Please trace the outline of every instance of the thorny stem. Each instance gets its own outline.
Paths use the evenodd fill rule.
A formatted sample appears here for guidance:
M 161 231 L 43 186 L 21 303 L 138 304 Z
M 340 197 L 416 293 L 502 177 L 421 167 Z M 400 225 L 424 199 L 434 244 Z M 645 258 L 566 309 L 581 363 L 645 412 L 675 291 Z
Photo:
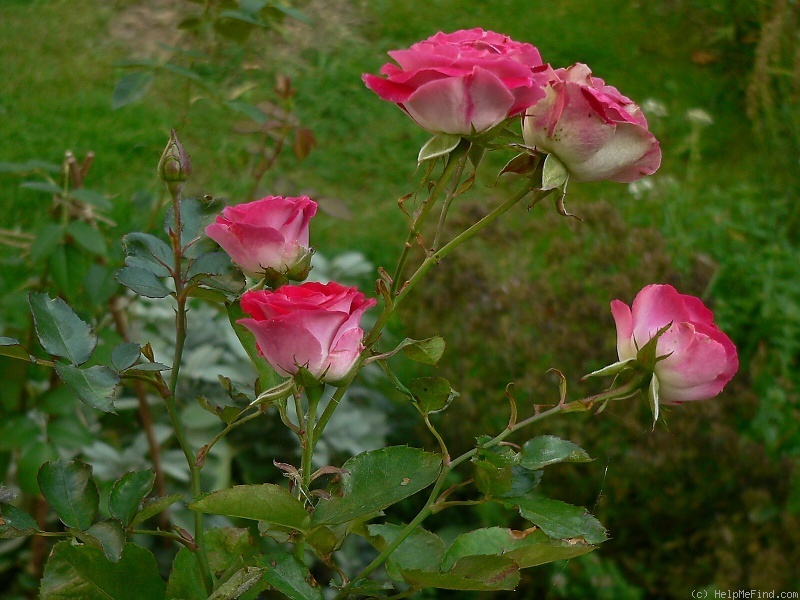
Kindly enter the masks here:
M 393 313 L 423 276 L 459 246 L 473 237 L 484 228 L 492 223 L 534 190 L 527 184 L 510 198 L 434 253 L 427 257 L 390 303 L 388 301 L 372 329 L 365 339 L 365 346 L 369 349 L 377 340 L 386 324 Z M 539 201 L 549 194 L 554 190 L 537 191 L 532 204 Z
M 178 442 L 185 456 L 190 472 L 191 487 L 193 499 L 198 499 L 202 493 L 200 474 L 201 468 L 197 464 L 196 456 L 189 443 L 184 426 L 179 416 L 176 403 L 176 394 L 180 368 L 186 337 L 186 305 L 187 301 L 181 271 L 183 252 L 181 237 L 182 229 L 180 205 L 180 186 L 170 187 L 172 198 L 174 221 L 174 229 L 170 233 L 174 262 L 172 273 L 175 286 L 176 308 L 176 337 L 171 371 L 168 384 L 169 394 L 163 398 Z M 195 510 L 194 515 L 195 530 L 194 535 L 197 546 L 196 555 L 206 591 L 211 594 L 213 587 L 213 580 L 206 555 L 204 541 L 204 514 Z
M 442 191 L 462 160 L 466 156 L 469 149 L 470 143 L 462 139 L 458 146 L 450 153 L 443 171 L 427 199 L 423 203 L 415 217 L 405 243 L 392 280 L 391 292 L 394 297 L 400 287 L 403 270 L 414 242 L 421 231 L 421 227 Z M 454 187 L 458 184 L 456 180 Z
M 443 204 L 433 243 L 433 248 L 438 248 L 448 212 L 451 204 L 455 197 L 468 155 L 464 154 L 460 159 L 452 179 L 452 183 Z

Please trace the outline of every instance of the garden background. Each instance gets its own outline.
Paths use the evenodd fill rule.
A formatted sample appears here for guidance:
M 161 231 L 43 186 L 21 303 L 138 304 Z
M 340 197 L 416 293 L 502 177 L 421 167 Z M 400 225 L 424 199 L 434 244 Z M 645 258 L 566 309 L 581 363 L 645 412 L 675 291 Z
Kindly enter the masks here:
M 579 443 L 597 460 L 585 465 L 562 465 L 546 483 L 548 495 L 589 507 L 609 530 L 611 539 L 586 557 L 526 571 L 516 598 L 686 598 L 692 589 L 800 591 L 800 370 L 800 229 L 797 196 L 800 186 L 800 4 L 786 0 L 606 0 L 425 0 L 301 0 L 264 12 L 270 3 L 174 0 L 4 0 L 0 6 L 0 203 L 0 334 L 24 340 L 31 336 L 26 293 L 56 289 L 72 304 L 105 298 L 102 267 L 122 263 L 121 235 L 151 226 L 164 198 L 154 170 L 171 128 L 177 128 L 195 168 L 187 195 L 211 195 L 235 204 L 269 194 L 310 194 L 324 209 L 312 226 L 316 276 L 337 278 L 372 291 L 377 266 L 393 264 L 406 234 L 396 200 L 416 188 L 415 158 L 427 135 L 364 87 L 360 74 L 378 71 L 388 49 L 403 48 L 440 30 L 483 27 L 538 46 L 545 61 L 561 67 L 580 61 L 642 106 L 665 154 L 659 173 L 636 184 L 571 184 L 566 207 L 583 221 L 561 217 L 545 203 L 526 213 L 523 207 L 438 267 L 389 331 L 394 337 L 444 335 L 449 348 L 436 371 L 460 391 L 460 411 L 440 418 L 455 451 L 466 449 L 476 435 L 505 425 L 504 387 L 511 380 L 520 394 L 544 403 L 556 397 L 557 381 L 545 371 L 554 366 L 566 374 L 571 387 L 592 390 L 579 377 L 616 359 L 614 324 L 607 305 L 613 297 L 628 302 L 648 282 L 669 283 L 704 300 L 740 350 L 741 371 L 720 397 L 671 410 L 653 432 L 646 402 L 612 404 L 601 416 L 565 415 L 548 431 Z M 64 397 L 43 369 L 0 357 L 0 476 L 35 507 L 35 472 L 53 454 L 89 458 L 98 479 L 111 482 L 128 469 L 146 465 L 134 401 L 118 400 L 119 415 L 90 415 Z M 367 373 L 349 406 L 332 425 L 325 450 L 331 463 L 383 443 L 436 445 L 384 381 Z M 97 239 L 77 230 L 55 240 L 50 234 L 51 189 L 68 149 L 81 164 L 89 151 L 95 158 L 82 181 L 83 198 L 100 216 Z M 284 441 L 258 421 L 233 435 L 211 473 L 221 482 L 281 481 L 270 460 Z M 200 393 L 217 394 L 216 372 L 247 379 L 225 328 L 197 307 L 197 332 L 186 367 Z M 44 549 L 23 539 L 0 541 L 0 598 L 30 598 Z M 505 182 L 481 181 L 453 215 L 454 227 L 486 211 L 485 199 L 503 196 Z M 470 523 L 455 523 L 449 514 L 429 526 L 450 539 L 469 526 L 503 525 L 502 514 L 478 510 Z M 136 325 L 168 338 L 171 315 L 147 304 L 138 308 Z M 277 140 L 269 125 L 284 124 L 285 151 L 258 176 Z M 167 486 L 181 487 L 181 469 L 169 470 L 173 441 L 164 438 Z M 201 410 L 185 409 L 197 432 L 216 426 Z M 120 337 L 110 329 L 100 337 L 110 349 Z M 201 30 L 203 10 L 217 28 Z

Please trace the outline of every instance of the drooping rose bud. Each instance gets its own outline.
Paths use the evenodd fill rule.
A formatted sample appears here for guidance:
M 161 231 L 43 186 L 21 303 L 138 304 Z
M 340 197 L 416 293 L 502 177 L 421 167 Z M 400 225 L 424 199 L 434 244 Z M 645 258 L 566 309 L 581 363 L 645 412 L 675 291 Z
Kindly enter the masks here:
M 172 183 L 185 182 L 190 178 L 192 171 L 191 161 L 181 144 L 174 129 L 171 131 L 170 140 L 165 148 L 158 165 L 158 174 L 160 179 L 166 183 Z
M 542 63 L 538 50 L 532 45 L 515 41 L 504 35 L 476 28 L 447 34 L 441 32 L 404 50 L 396 50 L 388 53 L 398 64 L 386 63 L 380 71 L 386 78 L 370 74 L 362 75 L 363 82 L 382 99 L 395 103 L 423 128 L 434 134 L 444 133 L 466 136 L 484 132 L 498 125 L 508 118 L 521 113 L 544 96 L 543 87 L 547 84 L 552 68 Z
M 364 331 L 360 328 L 360 321 L 365 311 L 376 304 L 376 299 L 368 299 L 356 287 L 346 287 L 334 282 L 326 284 L 308 282 L 298 286 L 286 285 L 274 291 L 261 290 L 246 292 L 241 298 L 241 308 L 252 317 L 237 321 L 254 333 L 259 351 L 274 369 L 284 376 L 295 376 L 302 368 L 319 381 L 335 383 L 343 379 L 352 368 L 363 348 Z
M 586 65 L 578 63 L 567 69 L 558 69 L 546 90 L 546 96 L 528 109 L 523 119 L 523 137 L 527 145 L 556 156 L 576 181 L 591 181 L 608 180 L 620 182 L 632 182 L 655 172 L 660 167 L 661 153 L 658 141 L 648 130 L 646 119 L 638 106 L 613 87 L 605 85 L 603 79 L 592 77 L 590 69 Z
M 736 373 L 739 365 L 736 348 L 730 339 L 714 325 L 712 312 L 696 297 L 680 294 L 670 285 L 649 285 L 638 293 L 631 308 L 619 300 L 612 301 L 611 308 L 617 330 L 617 345 L 620 362 L 635 358 L 645 368 L 652 371 L 657 381 L 659 404 L 666 405 L 711 398 L 717 395 Z M 658 334 L 652 359 L 643 359 L 641 350 Z
M 206 234 L 220 245 L 246 274 L 255 278 L 263 278 L 266 274 L 281 275 L 297 280 L 305 279 L 309 270 L 312 251 L 309 245 L 309 222 L 316 213 L 318 205 L 306 196 L 294 197 L 269 196 L 256 201 L 227 207 L 206 229 Z

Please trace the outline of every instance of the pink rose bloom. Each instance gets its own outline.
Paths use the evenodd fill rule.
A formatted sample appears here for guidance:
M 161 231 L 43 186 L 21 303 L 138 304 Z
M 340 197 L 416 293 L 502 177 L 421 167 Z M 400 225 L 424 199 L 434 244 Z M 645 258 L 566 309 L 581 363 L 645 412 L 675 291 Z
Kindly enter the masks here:
M 269 196 L 259 200 L 224 208 L 221 215 L 206 228 L 206 234 L 220 245 L 245 273 L 253 277 L 262 277 L 268 268 L 284 274 L 303 261 L 309 253 L 309 221 L 316 213 L 318 205 L 307 197 L 291 197 Z
M 619 300 L 611 301 L 611 310 L 616 323 L 618 355 L 621 361 L 637 357 L 638 351 L 662 328 L 672 323 L 656 342 L 656 357 L 667 356 L 655 364 L 654 373 L 659 383 L 659 402 L 666 405 L 715 397 L 731 379 L 738 369 L 739 365 L 736 348 L 729 338 L 713 324 L 713 314 L 697 297 L 680 294 L 670 285 L 649 285 L 638 293 L 631 308 Z
M 523 136 L 526 144 L 556 156 L 566 167 L 573 178 L 578 181 L 610 180 L 620 182 L 632 182 L 655 172 L 660 167 L 661 153 L 658 141 L 648 130 L 646 120 L 639 107 L 613 87 L 605 85 L 603 80 L 592 76 L 589 68 L 585 64 L 578 63 L 567 69 L 555 70 L 555 78 L 546 89 L 546 97 L 528 109 L 523 120 Z
M 476 28 L 447 34 L 441 32 L 404 50 L 396 50 L 388 53 L 398 64 L 384 64 L 380 72 L 386 79 L 368 73 L 361 76 L 366 86 L 383 99 L 397 104 L 422 127 L 432 133 L 467 135 L 484 132 L 500 124 L 509 117 L 519 114 L 544 97 L 543 89 L 549 79 L 550 65 L 543 65 L 538 50 L 530 44 L 517 42 L 504 35 Z
M 252 332 L 256 338 L 258 350 L 275 370 L 286 377 L 296 374 L 300 367 L 304 367 L 316 378 L 325 382 L 335 382 L 347 375 L 363 348 L 362 342 L 364 333 L 360 326 L 361 317 L 365 311 L 376 304 L 376 299 L 368 299 L 356 287 L 346 287 L 334 282 L 326 284 L 308 282 L 298 286 L 286 285 L 273 292 L 262 290 L 246 292 L 241 299 L 241 308 L 252 317 L 237 321 Z

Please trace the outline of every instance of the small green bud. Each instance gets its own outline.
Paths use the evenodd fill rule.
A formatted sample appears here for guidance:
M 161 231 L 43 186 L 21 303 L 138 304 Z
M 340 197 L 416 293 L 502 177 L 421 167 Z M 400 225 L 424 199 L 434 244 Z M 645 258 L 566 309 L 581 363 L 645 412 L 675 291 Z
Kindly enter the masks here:
M 191 161 L 179 141 L 175 130 L 171 130 L 170 140 L 167 145 L 161 157 L 158 167 L 158 174 L 160 179 L 168 184 L 187 181 L 191 175 L 192 170 Z

